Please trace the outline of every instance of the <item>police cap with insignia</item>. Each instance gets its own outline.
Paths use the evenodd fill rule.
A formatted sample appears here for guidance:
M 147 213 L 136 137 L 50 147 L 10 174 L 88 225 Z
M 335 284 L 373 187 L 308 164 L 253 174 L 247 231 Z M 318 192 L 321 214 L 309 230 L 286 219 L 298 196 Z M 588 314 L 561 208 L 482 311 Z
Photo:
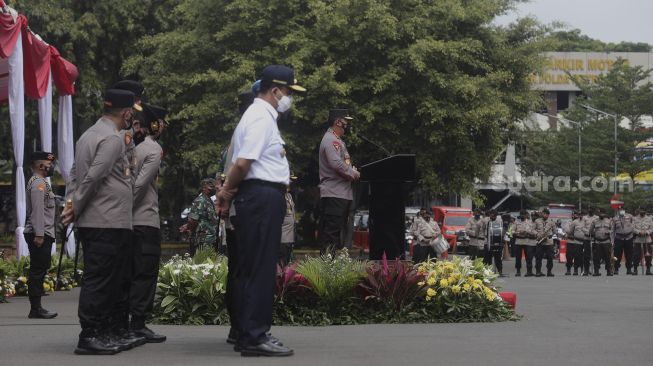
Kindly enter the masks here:
M 135 101 L 134 108 L 138 111 L 142 111 L 142 107 L 140 105 L 140 101 L 142 98 L 145 90 L 143 85 L 139 82 L 132 80 L 122 80 L 112 85 L 111 89 L 115 89 L 126 90 L 131 91 L 135 96 Z
M 331 109 L 329 112 L 329 117 L 328 122 L 331 123 L 335 121 L 337 119 L 342 118 L 348 121 L 354 120 L 352 119 L 354 118 L 350 116 L 349 113 L 348 109 L 345 109 L 341 108 L 339 109 Z
M 263 69 L 261 76 L 261 83 L 270 82 L 279 85 L 285 86 L 289 88 L 294 91 L 300 92 L 304 92 L 307 90 L 305 88 L 297 84 L 297 80 L 294 75 L 294 70 L 288 66 L 280 65 L 270 65 Z
M 133 92 L 127 90 L 115 89 L 108 89 L 105 94 L 104 99 L 104 106 L 107 108 L 129 108 L 134 106 L 135 96 Z
M 54 154 L 50 152 L 40 151 L 34 151 L 31 155 L 31 160 L 32 162 L 42 160 L 46 160 L 53 161 L 55 160 L 55 156 Z
M 163 123 L 167 124 L 166 118 L 168 111 L 164 108 L 159 106 L 153 105 L 146 103 L 143 104 L 144 127 L 151 129 L 153 122 L 163 121 Z

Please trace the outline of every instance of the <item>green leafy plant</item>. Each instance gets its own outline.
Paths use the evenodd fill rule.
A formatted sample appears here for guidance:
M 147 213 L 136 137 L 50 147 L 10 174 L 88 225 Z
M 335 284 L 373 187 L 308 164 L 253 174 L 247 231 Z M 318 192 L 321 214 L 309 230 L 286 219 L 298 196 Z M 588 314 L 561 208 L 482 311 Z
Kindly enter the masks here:
M 328 307 L 333 308 L 338 306 L 345 300 L 353 295 L 353 290 L 364 276 L 367 263 L 363 261 L 355 260 L 351 259 L 346 249 L 344 249 L 334 256 L 328 254 L 317 257 L 309 257 L 300 262 L 297 266 L 296 271 L 304 277 L 309 285 L 309 287 Z
M 358 290 L 365 301 L 375 301 L 387 304 L 396 311 L 401 311 L 404 306 L 413 302 L 424 293 L 422 286 L 418 284 L 423 280 L 423 276 L 418 273 L 417 269 L 413 267 L 412 263 L 404 263 L 398 259 L 392 263 L 388 263 L 387 259 L 384 254 L 381 264 L 373 263 L 366 268 L 367 276 L 358 286 Z
M 159 282 L 157 288 L 157 299 L 153 314 L 156 321 L 167 323 L 182 324 L 225 324 L 228 320 L 228 316 L 224 302 L 226 290 L 227 268 L 226 257 L 206 258 L 203 263 L 196 263 L 188 256 L 182 257 L 176 256 L 162 266 L 159 272 Z

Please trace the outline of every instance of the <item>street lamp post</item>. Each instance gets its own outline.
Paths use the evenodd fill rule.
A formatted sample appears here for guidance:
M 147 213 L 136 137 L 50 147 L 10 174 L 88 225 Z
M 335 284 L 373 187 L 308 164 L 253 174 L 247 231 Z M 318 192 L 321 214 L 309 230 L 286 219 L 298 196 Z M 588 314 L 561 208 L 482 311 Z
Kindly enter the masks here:
M 562 117 L 554 116 L 555 115 L 545 114 L 549 117 L 557 119 L 561 121 L 568 122 L 576 125 L 578 129 L 578 190 L 579 194 L 578 209 L 582 211 L 582 182 L 581 178 L 582 174 L 581 166 L 582 146 L 581 132 L 582 128 L 582 123 L 578 122 Z
M 618 162 L 617 147 L 617 134 L 618 118 L 616 114 L 612 114 L 595 108 L 585 104 L 577 104 L 588 111 L 604 115 L 605 116 L 612 117 L 614 120 L 614 194 L 617 194 L 617 166 Z

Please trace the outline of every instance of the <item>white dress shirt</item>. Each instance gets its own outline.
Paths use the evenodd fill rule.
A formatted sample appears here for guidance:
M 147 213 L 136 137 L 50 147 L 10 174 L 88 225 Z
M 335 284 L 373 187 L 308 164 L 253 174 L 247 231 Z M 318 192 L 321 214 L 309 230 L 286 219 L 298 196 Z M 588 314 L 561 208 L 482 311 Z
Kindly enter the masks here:
M 272 105 L 260 98 L 256 98 L 252 104 L 243 115 L 234 133 L 232 163 L 235 163 L 238 158 L 243 159 L 253 160 L 249 171 L 244 180 L 256 179 L 289 185 L 289 166 L 286 156 L 285 143 L 281 137 L 277 124 L 278 113 Z

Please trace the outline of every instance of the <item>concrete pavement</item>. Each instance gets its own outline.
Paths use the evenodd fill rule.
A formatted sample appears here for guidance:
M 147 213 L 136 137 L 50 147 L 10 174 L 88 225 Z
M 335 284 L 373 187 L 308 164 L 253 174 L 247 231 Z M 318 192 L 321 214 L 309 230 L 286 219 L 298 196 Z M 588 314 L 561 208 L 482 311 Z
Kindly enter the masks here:
M 512 262 L 504 261 L 511 277 L 499 280 L 504 290 L 517 292 L 517 312 L 525 316 L 520 322 L 477 324 L 423 324 L 311 327 L 274 327 L 272 332 L 295 350 L 296 356 L 281 359 L 243 358 L 224 342 L 228 327 L 218 326 L 152 326 L 155 330 L 168 336 L 168 342 L 161 344 L 150 344 L 113 356 L 74 356 L 73 351 L 79 329 L 76 316 L 78 291 L 56 294 L 42 299 L 48 309 L 59 312 L 59 317 L 51 321 L 27 319 L 28 303 L 27 298 L 13 298 L 9 304 L 0 304 L 0 365 L 217 365 L 444 365 L 448 366 L 461 365 L 560 365 L 589 366 L 608 365 L 641 366 L 653 364 L 653 276 L 580 277 L 564 276 L 563 265 L 556 265 L 554 278 L 512 278 Z

